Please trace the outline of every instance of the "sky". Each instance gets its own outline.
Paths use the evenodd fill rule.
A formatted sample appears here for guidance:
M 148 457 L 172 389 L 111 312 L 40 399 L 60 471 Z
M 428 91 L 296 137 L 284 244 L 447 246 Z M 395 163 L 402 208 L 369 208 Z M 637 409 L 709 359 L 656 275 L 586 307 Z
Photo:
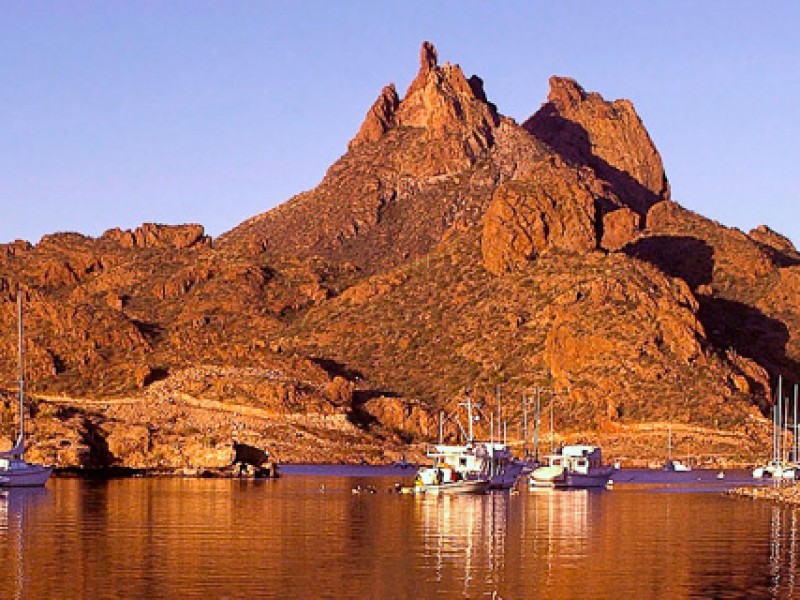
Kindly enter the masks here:
M 789 1 L 754 2 L 726 1 L 457 1 L 157 1 L 116 2 L 8 0 L 0 3 L 0 243 L 23 238 L 35 243 L 43 234 L 71 230 L 95 237 L 111 227 L 133 228 L 144 222 L 201 223 L 213 237 L 317 184 L 346 147 L 381 88 L 393 81 L 402 95 L 418 69 L 419 46 L 424 39 L 436 43 L 440 61 L 460 64 L 466 75 L 481 75 L 488 96 L 501 113 L 522 122 L 546 99 L 549 75 L 570 76 L 607 99 L 630 98 L 661 153 L 675 200 L 690 209 L 744 232 L 764 222 L 800 245 L 800 220 L 797 159 L 800 155 L 800 3 Z

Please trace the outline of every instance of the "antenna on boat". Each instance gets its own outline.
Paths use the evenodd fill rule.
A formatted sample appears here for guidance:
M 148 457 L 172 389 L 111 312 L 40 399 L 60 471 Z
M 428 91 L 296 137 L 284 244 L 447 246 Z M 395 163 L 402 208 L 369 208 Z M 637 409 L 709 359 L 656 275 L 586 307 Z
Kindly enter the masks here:
M 443 445 L 443 419 L 444 411 L 440 410 L 439 413 L 439 445 Z

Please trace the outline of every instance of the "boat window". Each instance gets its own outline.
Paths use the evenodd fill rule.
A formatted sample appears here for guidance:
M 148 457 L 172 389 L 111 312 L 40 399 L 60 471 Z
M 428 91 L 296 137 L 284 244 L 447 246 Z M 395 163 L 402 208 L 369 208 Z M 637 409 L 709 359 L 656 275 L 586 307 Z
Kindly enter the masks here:
M 465 457 L 461 457 L 460 460 L 460 466 L 466 466 L 467 464 L 467 458 Z

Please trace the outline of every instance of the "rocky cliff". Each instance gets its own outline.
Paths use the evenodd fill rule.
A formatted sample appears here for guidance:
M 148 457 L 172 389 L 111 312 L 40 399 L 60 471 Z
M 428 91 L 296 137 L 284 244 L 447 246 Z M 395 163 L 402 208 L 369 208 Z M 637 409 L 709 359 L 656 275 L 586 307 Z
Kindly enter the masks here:
M 0 326 L 10 334 L 0 340 L 0 375 L 6 391 L 2 428 L 10 435 L 15 374 L 14 297 L 18 285 L 26 297 L 26 354 L 33 397 L 34 454 L 61 465 L 193 468 L 229 462 L 233 438 L 267 448 L 280 460 L 393 460 L 435 434 L 439 410 L 453 410 L 468 387 L 488 413 L 501 403 L 513 437 L 521 435 L 522 396 L 535 390 L 554 406 L 555 430 L 559 439 L 601 440 L 609 454 L 644 460 L 662 455 L 668 423 L 678 449 L 719 461 L 743 460 L 769 450 L 768 414 L 777 377 L 800 381 L 800 256 L 789 240 L 764 225 L 746 235 L 694 214 L 673 201 L 660 155 L 630 101 L 608 101 L 564 77 L 551 77 L 548 99 L 522 126 L 497 111 L 478 76 L 467 77 L 458 65 L 440 64 L 435 47 L 422 45 L 418 73 L 402 97 L 391 83 L 382 90 L 346 151 L 317 186 L 211 240 L 198 225 L 170 226 L 147 224 L 133 231 L 110 230 L 96 240 L 77 234 L 54 234 L 33 245 L 21 241 L 0 247 Z M 487 418 L 477 424 L 487 434 Z

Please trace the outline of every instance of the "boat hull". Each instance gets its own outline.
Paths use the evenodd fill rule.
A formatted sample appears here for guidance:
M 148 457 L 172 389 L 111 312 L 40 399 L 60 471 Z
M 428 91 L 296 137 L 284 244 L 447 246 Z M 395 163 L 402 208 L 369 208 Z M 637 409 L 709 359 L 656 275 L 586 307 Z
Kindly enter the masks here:
M 504 467 L 501 472 L 495 475 L 490 479 L 489 488 L 492 489 L 510 489 L 515 485 L 518 479 L 523 473 L 526 464 L 518 461 L 512 461 Z
M 23 487 L 40 487 L 45 485 L 52 473 L 52 468 L 38 465 L 27 465 L 26 467 L 9 469 L 0 471 L 0 488 Z
M 467 480 L 431 485 L 416 485 L 414 493 L 437 494 L 484 494 L 489 488 L 490 484 L 490 480 Z
M 538 476 L 535 470 L 530 477 L 530 488 L 584 489 L 591 488 L 605 488 L 614 472 L 613 468 L 599 470 L 586 474 L 571 472 L 564 472 L 559 475 L 554 477 L 542 476 Z

